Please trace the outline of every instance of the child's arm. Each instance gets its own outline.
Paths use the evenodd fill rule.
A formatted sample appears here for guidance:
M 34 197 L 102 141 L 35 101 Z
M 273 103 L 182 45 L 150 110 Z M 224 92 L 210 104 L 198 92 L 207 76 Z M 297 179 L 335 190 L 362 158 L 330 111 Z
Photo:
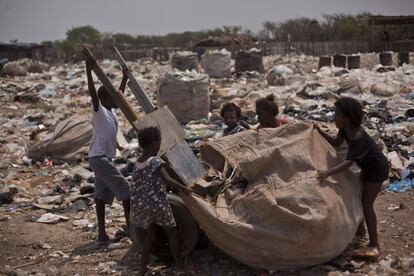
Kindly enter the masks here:
M 322 171 L 318 171 L 317 177 L 319 181 L 323 183 L 328 177 L 332 175 L 347 169 L 348 168 L 355 162 L 351 160 L 346 160 L 340 164 L 328 170 Z
M 128 76 L 126 74 L 126 70 L 129 70 L 125 68 L 123 70 L 123 76 L 119 89 L 120 92 L 121 90 L 121 93 L 124 93 L 126 85 L 128 78 Z
M 161 166 L 159 169 L 161 177 L 165 183 L 167 185 L 174 189 L 185 192 L 186 193 L 190 193 L 192 192 L 191 188 L 188 187 L 183 185 L 171 177 L 168 172 L 164 166 Z
M 91 96 L 94 110 L 96 113 L 99 109 L 99 101 L 95 87 L 93 80 L 92 73 L 92 62 L 96 62 L 92 60 L 87 59 L 89 60 L 86 60 L 86 66 L 88 85 L 88 89 L 90 96 Z
M 316 129 L 319 133 L 320 135 L 324 137 L 324 139 L 328 141 L 328 143 L 334 147 L 338 147 L 343 143 L 344 139 L 343 137 L 339 135 L 335 138 L 332 137 L 320 129 L 319 125 L 315 124 L 313 124 L 314 129 Z

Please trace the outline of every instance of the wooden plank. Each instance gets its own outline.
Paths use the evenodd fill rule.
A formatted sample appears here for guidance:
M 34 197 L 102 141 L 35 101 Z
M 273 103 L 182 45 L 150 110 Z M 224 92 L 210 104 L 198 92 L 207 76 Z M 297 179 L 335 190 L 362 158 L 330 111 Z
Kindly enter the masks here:
M 138 131 L 144 128 L 151 127 L 155 126 L 159 128 L 161 132 L 161 146 L 159 154 L 164 155 L 169 150 L 179 143 L 185 139 L 185 132 L 176 118 L 172 113 L 166 105 L 164 107 L 145 116 L 139 120 L 135 122 L 135 127 Z
M 197 158 L 194 154 L 189 146 L 186 141 L 182 141 L 171 149 L 165 156 L 171 167 L 181 180 L 187 185 L 191 185 L 194 181 L 203 176 L 206 172 L 203 165 Z
M 96 75 L 115 102 L 127 119 L 134 128 L 134 122 L 137 121 L 137 117 L 133 110 L 126 100 L 124 96 L 121 92 L 114 88 L 114 87 L 104 72 L 97 63 L 95 58 L 88 48 L 84 48 L 83 52 L 85 56 L 85 58 L 94 60 L 95 61 L 92 66 L 92 70 L 94 71 Z
M 145 92 L 139 84 L 133 75 L 122 56 L 121 55 L 116 47 L 114 47 L 115 52 L 115 56 L 118 61 L 123 69 L 126 69 L 126 76 L 127 74 L 129 80 L 128 85 L 137 100 L 147 114 L 152 112 L 156 109 L 152 103 Z

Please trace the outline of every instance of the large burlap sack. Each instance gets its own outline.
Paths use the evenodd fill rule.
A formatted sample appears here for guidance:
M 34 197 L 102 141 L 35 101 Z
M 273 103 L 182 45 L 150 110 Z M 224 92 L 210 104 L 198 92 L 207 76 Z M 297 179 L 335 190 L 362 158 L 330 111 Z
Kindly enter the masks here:
M 231 65 L 231 53 L 225 49 L 219 51 L 214 51 L 205 53 L 202 57 L 201 62 L 202 66 L 204 70 L 209 76 L 209 77 L 220 78 L 228 77 L 230 75 Z
M 391 97 L 398 92 L 398 89 L 397 89 L 390 85 L 385 83 L 376 83 L 371 86 L 370 91 L 373 94 L 383 97 Z
M 256 49 L 252 49 L 248 51 L 242 51 L 238 52 L 236 57 L 235 64 L 235 68 L 236 72 L 254 71 L 263 72 L 264 70 L 263 60 L 261 51 Z
M 363 217 L 361 203 L 361 183 L 358 176 L 349 170 L 330 177 L 324 185 L 316 180 L 316 170 L 322 170 L 333 167 L 342 161 L 337 157 L 334 149 L 308 124 L 299 123 L 286 125 L 276 129 L 249 130 L 211 142 L 201 148 L 202 159 L 217 169 L 222 169 L 226 161 L 232 168 L 237 167 L 249 184 L 243 192 L 230 193 L 224 192 L 219 194 L 215 205 L 199 197 L 183 195 L 183 199 L 196 220 L 212 242 L 219 248 L 241 262 L 253 267 L 273 270 L 291 268 L 299 268 L 323 263 L 340 255 L 352 240 Z
M 192 52 L 188 51 L 181 51 L 183 52 L 178 52 L 173 55 L 171 59 L 171 64 L 173 69 L 178 69 L 182 71 L 189 70 L 198 70 L 198 58 L 197 53 Z
M 1 70 L 1 74 L 3 75 L 16 76 L 26 76 L 28 72 L 27 71 L 27 70 L 16 61 L 12 61 L 14 62 L 9 62 L 4 65 Z
M 207 118 L 208 116 L 210 106 L 209 89 L 209 79 L 208 75 L 198 73 L 194 71 L 190 72 L 184 72 L 177 70 L 170 72 L 163 75 L 159 80 L 157 92 L 157 103 L 159 107 L 167 105 L 176 118 L 182 123 L 186 123 L 192 120 Z
M 27 154 L 31 158 L 38 160 L 42 160 L 46 157 L 61 159 L 71 159 L 75 153 L 76 153 L 83 147 L 88 146 L 92 136 L 92 125 L 89 119 L 75 117 L 63 121 L 56 125 L 54 133 L 50 139 L 41 142 L 35 145 L 30 145 Z

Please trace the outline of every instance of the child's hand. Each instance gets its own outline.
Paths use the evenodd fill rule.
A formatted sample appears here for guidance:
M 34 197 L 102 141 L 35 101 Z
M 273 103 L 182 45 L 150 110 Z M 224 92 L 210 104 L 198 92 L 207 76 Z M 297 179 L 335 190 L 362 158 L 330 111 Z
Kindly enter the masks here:
M 192 188 L 190 187 L 184 187 L 186 188 L 182 191 L 185 192 L 187 194 L 189 194 L 193 192 Z
M 87 58 L 86 61 L 86 67 L 87 71 L 91 71 L 93 66 L 96 62 L 95 60 L 91 58 Z
M 128 78 L 127 73 L 129 69 L 127 68 L 129 67 L 124 67 L 122 70 L 123 76 L 124 78 Z
M 320 183 L 324 183 L 326 180 L 330 175 L 328 171 L 317 171 L 317 178 Z
M 313 123 L 313 128 L 317 130 L 317 131 L 321 131 L 320 127 L 317 123 Z

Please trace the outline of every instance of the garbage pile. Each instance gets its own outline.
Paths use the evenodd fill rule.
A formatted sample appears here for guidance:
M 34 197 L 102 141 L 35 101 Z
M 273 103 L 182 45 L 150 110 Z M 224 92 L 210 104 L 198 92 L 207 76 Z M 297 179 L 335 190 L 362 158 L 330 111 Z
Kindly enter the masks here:
M 258 57 L 254 56 L 257 71 L 251 71 L 247 64 L 237 73 L 233 65 L 227 78 L 208 78 L 202 68 L 200 73 L 193 71 L 171 71 L 171 65 L 154 61 L 148 58 L 128 63 L 134 75 L 151 100 L 158 106 L 166 105 L 165 97 L 169 97 L 195 114 L 199 111 L 203 115 L 196 118 L 184 118 L 182 122 L 188 139 L 196 152 L 205 141 L 220 137 L 225 126 L 220 116 L 220 109 L 225 102 L 233 102 L 241 107 L 243 120 L 253 128 L 258 124 L 255 112 L 255 100 L 273 93 L 280 112 L 293 122 L 320 121 L 335 133 L 333 103 L 339 96 L 351 96 L 363 103 L 366 119 L 363 126 L 378 137 L 391 164 L 391 184 L 399 181 L 404 183 L 389 191 L 401 191 L 413 189 L 406 183 L 412 183 L 414 156 L 414 112 L 412 103 L 414 99 L 414 68 L 412 64 L 385 70 L 379 63 L 378 55 L 361 53 L 361 68 L 350 70 L 326 66 L 318 68 L 318 58 L 304 55 Z M 44 214 L 51 213 L 38 221 L 40 217 L 33 219 L 34 223 L 71 223 L 74 228 L 83 227 L 92 233 L 96 224 L 92 207 L 93 175 L 88 168 L 87 149 L 88 131 L 87 122 L 91 115 L 90 98 L 88 94 L 84 62 L 55 65 L 40 65 L 35 70 L 26 64 L 38 64 L 34 61 L 20 60 L 4 64 L 0 76 L 0 156 L 0 202 L 2 210 L 10 215 L 29 208 L 44 210 Z M 118 113 L 120 132 L 118 142 L 119 146 L 115 162 L 120 169 L 131 166 L 140 150 L 135 134 L 126 119 Z M 103 60 L 98 62 L 116 88 L 122 79 L 122 71 L 115 60 Z M 59 140 L 63 122 L 72 122 L 74 126 L 82 126 L 82 132 L 77 132 L 77 139 Z M 124 94 L 139 118 L 145 114 L 128 87 Z M 109 219 L 122 223 L 122 206 L 114 203 Z M 189 87 L 200 87 L 200 99 L 190 95 L 182 96 L 174 93 L 189 91 Z M 164 90 L 166 83 L 175 89 Z M 96 88 L 101 84 L 95 79 Z M 189 103 L 183 102 L 184 97 Z

